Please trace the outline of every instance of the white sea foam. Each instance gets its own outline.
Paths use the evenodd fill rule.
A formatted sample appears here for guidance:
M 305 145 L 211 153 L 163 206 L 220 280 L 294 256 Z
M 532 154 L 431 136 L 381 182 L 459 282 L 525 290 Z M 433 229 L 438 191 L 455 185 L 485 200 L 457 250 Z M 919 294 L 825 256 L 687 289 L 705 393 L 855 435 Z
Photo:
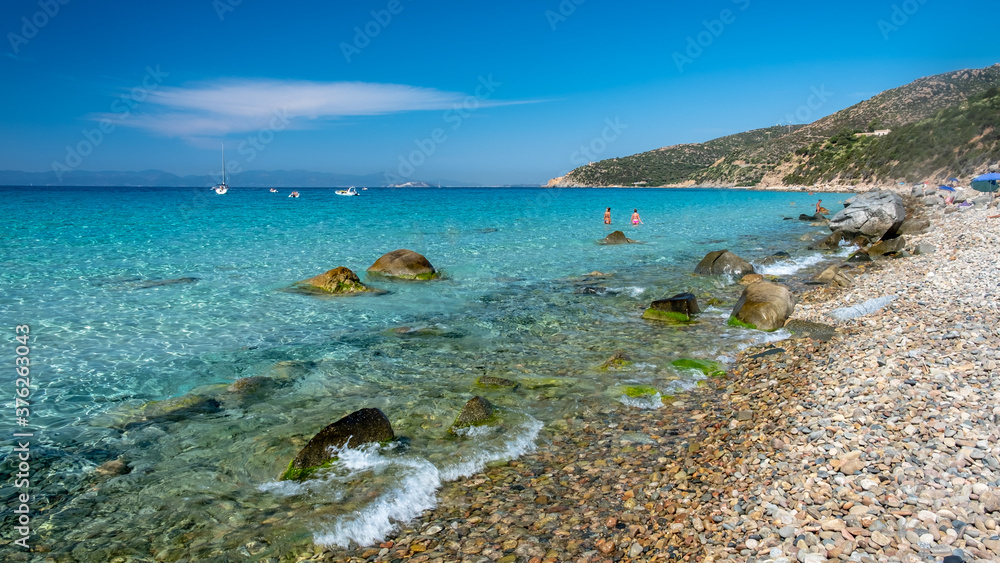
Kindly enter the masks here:
M 790 338 L 791 334 L 788 330 L 783 328 L 772 332 L 768 332 L 753 330 L 746 330 L 750 337 L 749 340 L 739 345 L 737 349 L 743 350 L 749 347 L 781 341 Z
M 401 470 L 401 477 L 398 483 L 380 495 L 364 508 L 349 515 L 341 517 L 331 524 L 324 526 L 313 534 L 316 545 L 348 547 L 352 541 L 361 546 L 371 545 L 383 539 L 396 529 L 397 524 L 407 522 L 417 517 L 424 511 L 436 507 L 436 492 L 441 484 L 440 473 L 434 465 L 426 460 L 403 457 L 391 462 Z
M 761 266 L 754 264 L 756 272 L 763 275 L 784 276 L 792 275 L 801 270 L 819 263 L 827 259 L 827 258 L 821 254 L 817 253 L 804 256 L 792 258 Z
M 314 534 L 314 541 L 317 545 L 348 547 L 352 542 L 361 546 L 372 545 L 389 535 L 397 526 L 419 516 L 422 512 L 436 506 L 436 493 L 442 482 L 440 472 L 432 463 L 424 459 L 404 456 L 390 457 L 382 455 L 384 450 L 375 444 L 358 448 L 345 448 L 335 451 L 340 460 L 331 470 L 318 474 L 316 478 L 298 482 L 291 481 L 271 482 L 258 486 L 259 490 L 285 496 L 305 495 L 322 498 L 326 502 L 337 502 L 343 498 L 345 490 L 351 480 L 362 478 L 366 475 L 378 475 L 391 471 L 395 482 L 359 510 L 319 525 Z
M 639 397 L 630 397 L 626 395 L 622 395 L 619 399 L 621 403 L 629 407 L 647 410 L 655 410 L 663 407 L 662 396 L 658 391 L 654 395 L 646 395 Z
M 449 481 L 472 475 L 478 472 L 490 462 L 502 460 L 515 459 L 535 449 L 535 440 L 543 426 L 542 422 L 525 414 L 525 421 L 517 427 L 511 430 L 512 436 L 506 437 L 501 443 L 493 444 L 485 441 L 475 450 L 453 465 L 440 469 L 442 481 Z

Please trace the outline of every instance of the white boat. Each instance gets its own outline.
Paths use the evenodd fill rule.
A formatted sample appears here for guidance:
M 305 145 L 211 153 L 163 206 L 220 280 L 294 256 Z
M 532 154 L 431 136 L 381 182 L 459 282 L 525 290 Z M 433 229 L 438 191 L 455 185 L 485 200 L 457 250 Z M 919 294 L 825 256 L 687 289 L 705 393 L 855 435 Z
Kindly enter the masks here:
M 272 193 L 276 193 L 278 190 L 274 188 L 271 188 L 270 191 Z
M 294 191 L 290 193 L 288 197 L 293 198 L 298 198 L 300 194 L 296 191 Z
M 356 196 L 360 195 L 354 186 L 352 186 L 345 190 L 336 190 L 335 193 L 336 195 L 349 196 Z
M 226 194 L 228 190 L 228 186 L 226 182 L 226 173 L 224 151 L 224 143 L 222 149 L 222 162 L 223 180 L 221 184 L 217 185 L 212 188 L 218 195 L 222 195 Z

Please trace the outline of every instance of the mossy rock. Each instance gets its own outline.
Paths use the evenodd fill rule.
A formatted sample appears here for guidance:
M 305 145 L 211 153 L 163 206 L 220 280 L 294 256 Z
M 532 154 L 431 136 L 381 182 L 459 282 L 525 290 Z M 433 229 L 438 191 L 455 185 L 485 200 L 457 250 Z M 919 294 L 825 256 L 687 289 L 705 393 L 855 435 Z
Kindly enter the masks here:
M 308 279 L 297 282 L 288 290 L 299 293 L 318 295 L 344 295 L 374 292 L 379 292 L 364 285 L 353 271 L 345 267 L 338 267 Z
M 694 369 L 699 371 L 708 377 L 721 377 L 727 374 L 719 362 L 708 360 L 681 358 L 670 363 L 675 367 L 681 369 Z
M 754 330 L 758 330 L 755 325 L 741 321 L 734 316 L 730 316 L 727 322 L 728 326 L 736 328 L 742 328 Z
M 376 408 L 366 408 L 354 412 L 323 428 L 307 443 L 292 461 L 288 469 L 283 473 L 282 478 L 286 475 L 298 475 L 300 479 L 307 477 L 320 468 L 326 466 L 334 461 L 335 456 L 331 453 L 331 449 L 338 449 L 348 445 L 355 447 L 371 443 L 388 443 L 396 438 L 388 419 L 382 411 Z
M 309 478 L 321 469 L 332 466 L 339 458 L 335 456 L 328 461 L 316 466 L 300 468 L 295 467 L 294 460 L 290 461 L 288 466 L 279 478 L 279 480 L 290 480 L 301 481 Z
M 492 376 L 481 376 L 476 379 L 476 385 L 490 389 L 508 389 L 512 390 L 517 388 L 520 384 L 515 381 L 503 378 Z
M 632 386 L 626 387 L 624 391 L 625 395 L 631 398 L 639 398 L 655 396 L 659 391 L 655 387 L 639 385 L 641 386 Z
M 425 257 L 413 251 L 405 249 L 400 249 L 387 253 L 381 257 L 367 269 L 369 276 L 374 275 L 385 276 L 389 278 L 405 280 L 431 280 L 439 277 L 438 272 Z
M 449 432 L 454 434 L 459 429 L 475 426 L 481 426 L 493 424 L 498 420 L 497 412 L 492 403 L 480 396 L 475 396 L 467 402 L 450 428 Z
M 687 315 L 683 313 L 671 311 L 667 311 L 651 308 L 647 308 L 641 317 L 644 319 L 658 321 L 673 324 L 687 324 L 691 322 L 691 318 Z
M 620 369 L 632 365 L 632 361 L 625 351 L 621 350 L 616 352 L 602 364 L 600 369 L 604 370 L 615 369 Z
M 673 403 L 676 399 L 676 397 L 672 395 L 661 395 L 661 402 L 665 405 L 669 405 Z

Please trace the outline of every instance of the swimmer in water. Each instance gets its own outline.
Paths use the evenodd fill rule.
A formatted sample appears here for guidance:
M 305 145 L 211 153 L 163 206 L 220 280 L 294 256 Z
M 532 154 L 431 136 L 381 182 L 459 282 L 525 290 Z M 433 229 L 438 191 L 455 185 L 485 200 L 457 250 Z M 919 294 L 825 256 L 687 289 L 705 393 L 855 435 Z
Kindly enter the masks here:
M 631 218 L 631 220 L 633 225 L 644 224 L 641 220 L 639 215 L 636 208 L 635 208 Z
M 609 225 L 611 224 L 611 220 L 610 207 L 607 207 L 607 208 L 604 215 L 604 223 Z

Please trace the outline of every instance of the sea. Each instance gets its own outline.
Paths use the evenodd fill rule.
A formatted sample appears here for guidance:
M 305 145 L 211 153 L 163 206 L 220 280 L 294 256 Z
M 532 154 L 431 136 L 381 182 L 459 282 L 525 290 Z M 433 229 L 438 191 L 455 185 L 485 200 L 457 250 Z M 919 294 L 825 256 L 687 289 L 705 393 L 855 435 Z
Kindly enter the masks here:
M 226 195 L 193 188 L 3 187 L 0 202 L 6 219 L 0 227 L 0 315 L 5 333 L 0 356 L 9 368 L 3 380 L 0 446 L 4 467 L 0 545 L 3 560 L 207 560 L 233 553 L 254 560 L 314 546 L 370 547 L 435 506 L 441 487 L 523 455 L 546 441 L 548 430 L 608 409 L 668 409 L 669 399 L 697 387 L 706 375 L 671 365 L 678 358 L 709 359 L 728 366 L 740 348 L 789 337 L 784 330 L 768 334 L 725 324 L 743 288 L 730 276 L 694 276 L 695 265 L 710 251 L 727 249 L 753 263 L 781 251 L 791 257 L 756 270 L 780 280 L 795 278 L 846 255 L 847 250 L 819 253 L 805 247 L 830 232 L 798 217 L 813 213 L 817 195 L 799 192 L 708 189 L 368 188 L 357 197 L 338 197 L 333 189 L 299 188 L 300 198 L 287 197 L 291 189 L 231 188 Z M 361 408 L 379 408 L 390 421 L 398 440 L 388 445 L 341 449 L 338 463 L 303 483 L 277 480 L 299 450 L 319 429 Z M 366 277 L 365 270 L 386 252 L 403 248 L 423 254 L 443 276 L 430 282 L 396 282 Z M 325 298 L 287 291 L 291 285 L 341 265 L 383 293 Z M 676 326 L 641 318 L 650 301 L 693 292 L 703 312 L 691 324 Z M 449 430 L 464 404 L 478 394 L 496 405 L 496 424 L 455 433 Z M 476 384 L 481 375 L 517 381 L 516 389 L 489 389 Z M 620 369 L 602 369 L 603 362 L 621 350 L 633 361 Z M 601 245 L 601 239 L 619 229 L 636 244 Z M 29 362 L 29 384 L 19 397 L 16 368 Z M 629 387 L 653 387 L 656 394 L 629 398 Z M 241 378 L 255 378 L 249 393 L 229 387 Z M 31 553 L 16 545 L 26 521 Z M 847 194 L 821 194 L 830 209 Z M 606 207 L 611 207 L 612 225 L 602 222 Z M 643 224 L 630 224 L 635 209 Z

